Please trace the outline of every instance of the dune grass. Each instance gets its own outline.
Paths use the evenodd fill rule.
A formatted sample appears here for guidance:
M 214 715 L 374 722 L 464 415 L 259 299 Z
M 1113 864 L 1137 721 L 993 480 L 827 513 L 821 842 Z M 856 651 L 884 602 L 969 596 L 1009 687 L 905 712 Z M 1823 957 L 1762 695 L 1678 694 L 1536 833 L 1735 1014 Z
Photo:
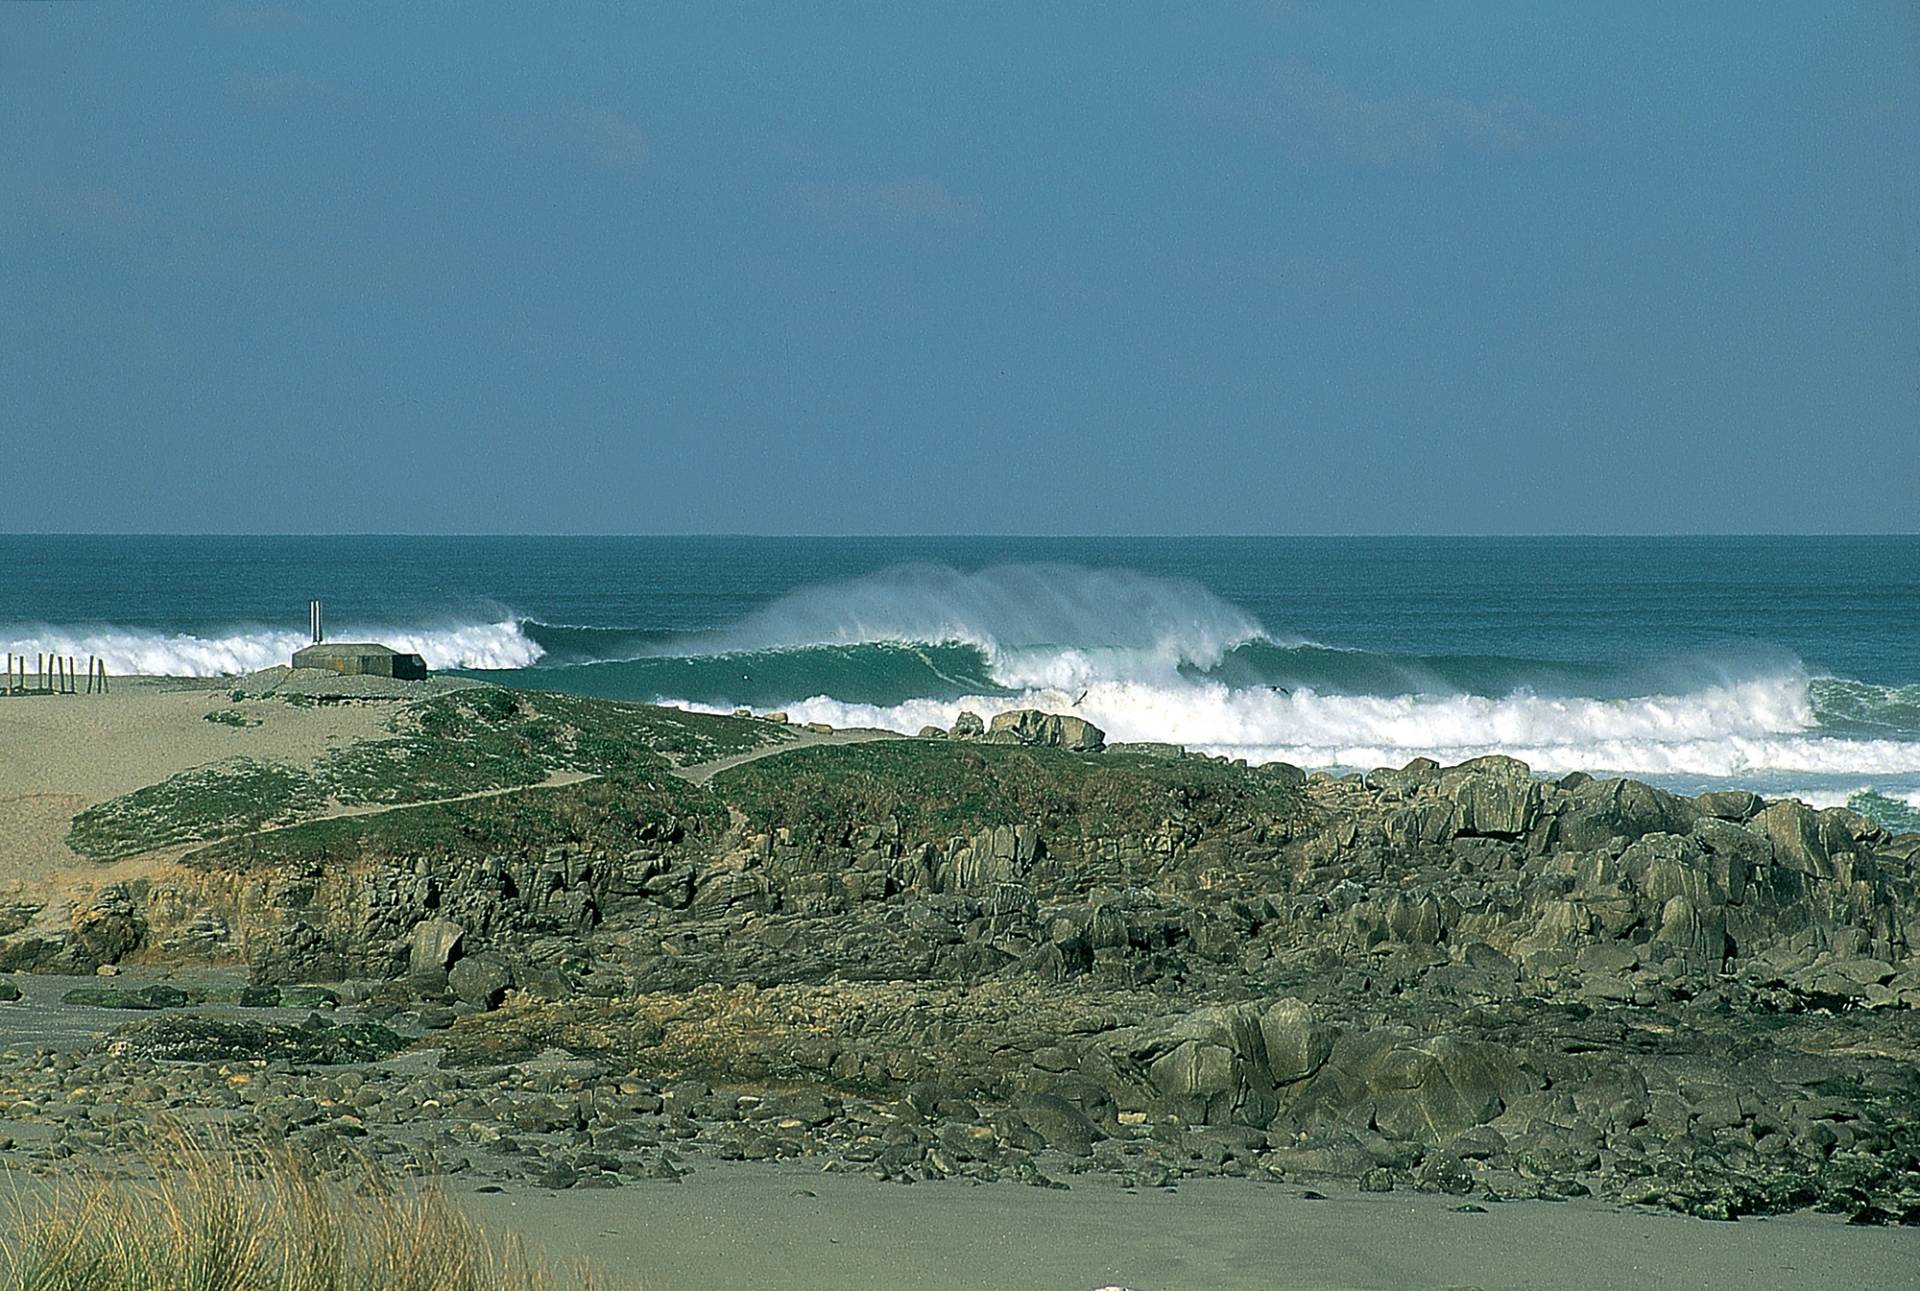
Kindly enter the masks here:
M 396 1187 L 371 1172 L 353 1188 L 324 1180 L 287 1153 L 211 1144 L 182 1135 L 171 1136 L 133 1179 L 66 1178 L 46 1189 L 17 1194 L 0 1230 L 0 1287 L 7 1291 L 598 1291 L 603 1286 L 584 1272 L 564 1273 L 526 1250 L 515 1238 L 499 1238 L 481 1228 L 442 1191 L 430 1186 Z

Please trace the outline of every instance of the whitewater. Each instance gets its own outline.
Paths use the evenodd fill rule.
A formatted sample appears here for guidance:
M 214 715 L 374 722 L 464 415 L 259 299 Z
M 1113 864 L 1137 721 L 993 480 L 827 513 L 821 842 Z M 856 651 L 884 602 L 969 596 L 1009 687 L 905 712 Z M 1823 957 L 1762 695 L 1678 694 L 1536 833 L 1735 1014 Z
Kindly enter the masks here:
M 1687 790 L 1731 784 L 1833 802 L 1870 796 L 1888 811 L 1920 810 L 1920 546 L 1915 540 L 1047 540 L 421 539 L 422 559 L 394 563 L 381 543 L 344 540 L 324 563 L 290 539 L 98 540 L 140 547 L 139 567 L 170 583 L 172 621 L 155 623 L 137 587 L 9 584 L 20 564 L 0 565 L 0 649 L 102 657 L 114 674 L 230 676 L 281 663 L 303 643 L 304 594 L 327 590 L 338 639 L 370 639 L 422 654 L 430 665 L 504 683 L 711 709 L 785 710 L 792 719 L 911 732 L 1025 706 L 1080 714 L 1118 741 L 1168 741 L 1211 754 L 1342 771 L 1505 752 L 1550 775 L 1574 770 L 1638 776 Z

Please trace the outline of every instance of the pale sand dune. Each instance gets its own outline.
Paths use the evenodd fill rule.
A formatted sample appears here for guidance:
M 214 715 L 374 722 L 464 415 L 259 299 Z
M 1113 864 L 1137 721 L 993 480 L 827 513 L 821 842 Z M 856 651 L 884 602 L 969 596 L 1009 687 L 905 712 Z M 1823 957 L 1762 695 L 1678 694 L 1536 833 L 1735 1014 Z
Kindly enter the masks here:
M 0 697 L 0 885 L 43 878 L 53 869 L 84 863 L 63 842 L 73 815 L 85 807 L 201 765 L 237 756 L 307 767 L 329 750 L 383 734 L 389 705 L 352 703 L 298 707 L 277 701 L 230 702 L 226 688 L 141 678 L 114 679 L 108 695 Z M 232 711 L 261 724 L 239 728 L 203 720 L 212 711 Z
M 1301 1200 L 1299 1187 L 1220 1180 L 1191 1181 L 1174 1192 L 1127 1193 L 1109 1181 L 1076 1181 L 1070 1191 L 1043 1191 L 1017 1184 L 900 1186 L 788 1167 L 736 1164 L 700 1169 L 678 1184 L 639 1184 L 612 1191 L 482 1195 L 470 1199 L 484 1220 L 516 1229 L 557 1259 L 585 1257 L 616 1283 L 658 1291 L 731 1291 L 832 1288 L 836 1291 L 1089 1291 L 1114 1285 L 1144 1291 L 1298 1291 L 1445 1288 L 1523 1289 L 1815 1288 L 1911 1286 L 1920 1263 L 1920 1231 L 1852 1228 L 1832 1217 L 1807 1214 L 1723 1224 L 1594 1204 L 1508 1203 L 1477 1213 L 1455 1213 L 1456 1199 L 1437 1195 L 1332 1193 L 1326 1200 Z

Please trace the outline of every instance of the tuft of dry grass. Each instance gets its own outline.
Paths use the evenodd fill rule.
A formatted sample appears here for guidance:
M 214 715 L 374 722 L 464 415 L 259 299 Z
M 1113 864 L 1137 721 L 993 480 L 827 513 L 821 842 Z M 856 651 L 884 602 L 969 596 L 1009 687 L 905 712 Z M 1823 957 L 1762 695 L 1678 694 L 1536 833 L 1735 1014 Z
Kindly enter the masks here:
M 566 1275 L 526 1250 L 516 1237 L 499 1238 L 484 1230 L 442 1191 L 432 1187 L 396 1188 L 371 1170 L 354 1188 L 326 1181 L 287 1152 L 225 1146 L 177 1134 L 154 1152 L 137 1178 L 113 1179 L 70 1177 L 43 1191 L 21 1192 L 0 1224 L 0 1291 L 598 1291 L 601 1285 L 583 1271 Z

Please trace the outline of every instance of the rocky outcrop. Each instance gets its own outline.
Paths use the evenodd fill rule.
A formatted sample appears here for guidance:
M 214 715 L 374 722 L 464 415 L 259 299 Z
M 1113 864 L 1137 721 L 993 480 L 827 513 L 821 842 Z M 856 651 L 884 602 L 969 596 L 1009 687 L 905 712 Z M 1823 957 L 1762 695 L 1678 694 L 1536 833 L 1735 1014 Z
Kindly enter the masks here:
M 1100 751 L 1105 745 L 1104 733 L 1090 722 L 1076 716 L 1051 714 L 1036 710 L 1015 710 L 995 715 L 984 737 L 987 742 L 1054 748 L 1083 753 Z

